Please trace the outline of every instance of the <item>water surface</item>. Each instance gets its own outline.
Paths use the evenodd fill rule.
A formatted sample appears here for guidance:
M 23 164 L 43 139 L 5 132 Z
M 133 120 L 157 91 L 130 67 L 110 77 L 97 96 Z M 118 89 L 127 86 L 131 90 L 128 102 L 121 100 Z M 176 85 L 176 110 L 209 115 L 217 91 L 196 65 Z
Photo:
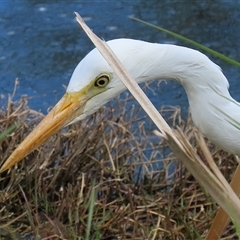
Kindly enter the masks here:
M 22 95 L 29 95 L 29 106 L 46 113 L 48 108 L 54 105 L 65 92 L 64 85 L 66 87 L 76 64 L 94 47 L 85 34 L 79 27 L 74 18 L 74 11 L 79 12 L 97 35 L 106 40 L 125 37 L 160 43 L 170 43 L 187 46 L 189 45 L 139 23 L 130 20 L 127 16 L 134 16 L 184 35 L 235 59 L 240 61 L 240 33 L 239 29 L 240 23 L 240 1 L 234 1 L 117 1 L 36 1 L 10 1 L 0 1 L 0 85 L 0 94 L 6 96 L 13 91 L 14 82 L 17 77 L 20 83 L 15 96 L 16 101 Z M 155 82 L 151 86 L 155 91 L 147 91 L 153 103 L 159 107 L 164 104 L 181 106 L 186 113 L 188 107 L 187 98 L 183 89 L 179 84 L 169 81 L 160 85 Z M 210 57 L 221 66 L 231 85 L 231 93 L 235 99 L 240 100 L 239 69 L 215 58 Z M 6 105 L 7 99 L 0 99 L 1 105 Z

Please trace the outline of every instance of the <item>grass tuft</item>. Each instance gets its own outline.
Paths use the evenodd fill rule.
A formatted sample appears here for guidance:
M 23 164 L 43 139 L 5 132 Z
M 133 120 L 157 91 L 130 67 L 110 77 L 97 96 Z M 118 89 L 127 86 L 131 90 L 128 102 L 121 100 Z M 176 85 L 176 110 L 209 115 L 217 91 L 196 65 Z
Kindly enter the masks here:
M 68 127 L 49 139 L 47 143 L 26 157 L 24 161 L 9 171 L 1 174 L 0 179 L 0 239 L 4 240 L 15 239 L 100 239 L 104 240 L 119 239 L 149 239 L 153 240 L 162 239 L 203 239 L 215 215 L 217 207 L 210 197 L 200 186 L 180 162 L 176 159 L 162 139 L 148 133 L 150 123 L 137 106 L 127 107 L 126 103 L 129 99 L 119 101 L 113 102 L 107 108 L 103 108 L 97 113 L 85 120 Z M 43 117 L 42 114 L 28 108 L 26 99 L 22 98 L 18 103 L 9 102 L 7 108 L 0 110 L 0 132 L 4 132 L 16 123 L 20 123 L 13 131 L 5 136 L 0 143 L 0 159 L 1 165 L 15 148 Z M 187 137 L 194 144 L 194 128 L 189 120 L 183 121 L 178 108 L 166 107 L 159 110 L 164 115 L 169 116 L 168 122 L 173 126 L 180 126 Z M 224 175 L 229 180 L 237 165 L 234 158 L 208 144 L 215 160 Z M 236 231 L 233 225 L 229 224 L 222 239 L 237 239 Z

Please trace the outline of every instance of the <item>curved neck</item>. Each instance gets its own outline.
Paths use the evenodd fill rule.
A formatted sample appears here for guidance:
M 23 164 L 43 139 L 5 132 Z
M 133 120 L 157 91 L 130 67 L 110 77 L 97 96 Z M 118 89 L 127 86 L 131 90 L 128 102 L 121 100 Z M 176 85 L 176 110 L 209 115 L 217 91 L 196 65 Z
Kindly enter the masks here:
M 239 147 L 240 141 L 240 131 L 229 122 L 239 121 L 240 117 L 240 105 L 230 95 L 228 90 L 229 84 L 226 78 L 219 67 L 203 54 L 197 51 L 187 48 L 170 45 L 151 44 L 152 48 L 147 47 L 148 51 L 148 55 L 143 49 L 142 61 L 144 60 L 145 67 L 138 72 L 135 72 L 137 81 L 140 82 L 157 79 L 171 79 L 180 83 L 184 88 L 187 94 L 190 106 L 192 118 L 194 123 L 204 135 L 208 137 L 211 141 L 215 143 L 221 148 L 231 152 L 240 156 L 240 151 Z
M 147 43 L 148 45 L 147 49 L 148 55 L 143 48 L 138 52 L 140 60 L 137 62 L 141 63 L 144 62 L 144 66 L 142 69 L 142 63 L 137 72 L 135 71 L 135 78 L 138 82 L 142 82 L 150 80 L 163 79 L 171 79 L 180 83 L 184 88 L 190 101 L 194 95 L 196 97 L 198 96 L 203 97 L 211 92 L 211 96 L 214 91 L 226 96 L 230 97 L 228 90 L 229 85 L 228 81 L 222 72 L 219 66 L 214 63 L 206 56 L 198 51 L 183 47 L 172 45 Z
M 217 107 L 226 112 L 232 115 L 234 114 L 232 110 L 236 108 L 239 113 L 239 106 L 235 104 L 235 100 L 230 96 L 228 89 L 229 85 L 228 81 L 222 72 L 219 66 L 214 63 L 205 55 L 195 50 L 183 47 L 173 45 L 161 44 L 145 43 L 146 47 L 142 46 L 141 50 L 137 52 L 138 55 L 136 59 L 139 59 L 137 63 L 132 63 L 137 65 L 137 71 L 132 72 L 135 78 L 139 83 L 142 82 L 152 80 L 171 79 L 180 83 L 184 88 L 187 94 L 193 119 L 196 125 L 199 121 L 198 118 L 202 116 L 202 120 L 203 122 L 205 117 L 208 113 L 210 118 L 217 111 L 212 108 Z

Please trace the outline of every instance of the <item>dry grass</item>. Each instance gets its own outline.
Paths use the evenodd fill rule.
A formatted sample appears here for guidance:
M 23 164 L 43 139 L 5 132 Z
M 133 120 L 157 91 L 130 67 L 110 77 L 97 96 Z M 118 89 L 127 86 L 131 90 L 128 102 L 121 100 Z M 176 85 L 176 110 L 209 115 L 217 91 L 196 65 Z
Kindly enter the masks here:
M 216 205 L 195 180 L 175 158 L 171 153 L 164 141 L 146 133 L 146 120 L 139 108 L 133 106 L 127 110 L 126 100 L 103 109 L 88 119 L 68 127 L 53 137 L 43 146 L 26 157 L 24 161 L 9 172 L 0 175 L 0 239 L 108 239 L 201 239 L 209 227 L 217 209 Z M 0 143 L 0 160 L 2 164 L 10 154 L 43 116 L 35 111 L 28 109 L 26 100 L 22 98 L 19 103 L 12 104 L 10 100 L 7 108 L 0 111 L 0 133 L 16 123 L 21 125 Z M 179 125 L 194 145 L 193 133 L 194 130 L 190 121 L 184 122 L 181 118 L 179 109 L 173 108 L 165 108 L 160 111 L 168 116 L 172 126 Z M 216 150 L 214 146 L 210 146 L 213 156 L 224 175 L 229 179 L 236 167 L 236 161 L 225 153 Z M 225 233 L 226 239 L 237 239 L 233 226 L 229 225 Z

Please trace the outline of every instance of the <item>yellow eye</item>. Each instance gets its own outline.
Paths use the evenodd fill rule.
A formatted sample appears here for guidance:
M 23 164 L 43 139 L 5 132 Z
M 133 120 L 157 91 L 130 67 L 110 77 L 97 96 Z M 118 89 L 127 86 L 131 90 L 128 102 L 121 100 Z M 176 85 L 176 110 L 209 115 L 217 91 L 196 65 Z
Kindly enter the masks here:
M 99 87 L 101 88 L 105 87 L 109 84 L 110 80 L 110 77 L 108 75 L 104 74 L 105 75 L 101 75 L 98 77 L 97 78 L 95 81 L 94 85 L 95 87 Z

